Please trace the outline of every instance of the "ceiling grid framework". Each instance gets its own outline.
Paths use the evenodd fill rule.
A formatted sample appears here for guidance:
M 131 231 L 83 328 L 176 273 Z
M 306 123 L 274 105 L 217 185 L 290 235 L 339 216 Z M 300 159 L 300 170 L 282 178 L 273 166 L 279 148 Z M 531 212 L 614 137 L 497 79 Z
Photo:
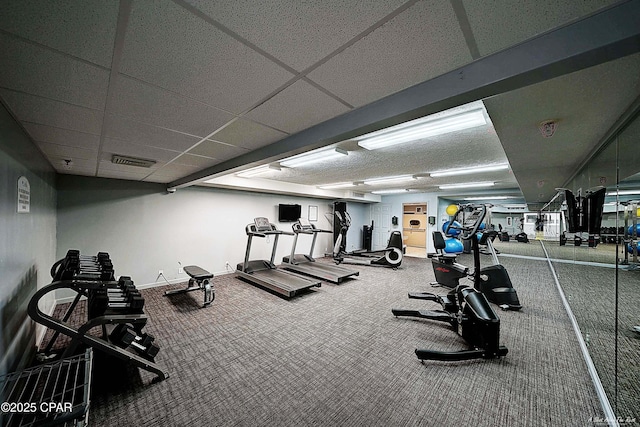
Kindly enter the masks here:
M 542 83 L 525 76 L 516 92 L 494 93 L 484 101 L 492 125 L 458 134 L 425 139 L 391 150 L 365 151 L 353 141 L 357 133 L 391 125 L 400 117 L 412 118 L 419 113 L 395 114 L 393 110 L 420 93 L 419 86 L 430 81 L 445 82 L 438 90 L 452 99 L 421 108 L 425 115 L 486 97 L 458 96 L 448 72 L 473 70 L 476 62 L 493 65 L 492 55 L 607 10 L 611 4 L 614 18 L 622 19 L 621 9 L 637 6 L 638 0 L 617 3 L 607 0 L 536 0 L 524 3 L 499 0 L 487 6 L 471 0 L 347 1 L 300 2 L 295 0 L 212 2 L 204 0 L 160 0 L 150 3 L 139 0 L 72 0 L 61 4 L 44 0 L 5 0 L 0 7 L 0 98 L 59 173 L 188 185 L 202 183 L 208 170 L 219 175 L 278 160 L 319 147 L 334 145 L 348 149 L 346 159 L 323 165 L 284 170 L 270 181 L 308 186 L 311 192 L 317 185 L 410 173 L 424 175 L 412 185 L 419 191 L 436 191 L 441 181 L 426 176 L 433 170 L 509 161 L 513 171 L 494 172 L 485 178 L 497 181 L 497 191 L 522 192 L 526 200 L 539 200 L 538 183 L 543 175 L 547 186 L 560 185 L 598 141 L 639 92 L 640 61 L 637 54 L 592 68 L 571 64 L 577 71 Z M 560 118 L 559 131 L 540 154 L 535 125 L 548 118 Z M 157 162 L 150 169 L 111 164 L 112 154 L 139 157 Z M 336 135 L 302 141 L 304 136 L 318 136 L 328 129 Z M 367 123 L 360 129 L 348 130 L 350 118 L 354 124 Z M 370 112 L 379 124 L 359 119 Z M 533 162 L 521 161 L 534 153 L 541 155 Z

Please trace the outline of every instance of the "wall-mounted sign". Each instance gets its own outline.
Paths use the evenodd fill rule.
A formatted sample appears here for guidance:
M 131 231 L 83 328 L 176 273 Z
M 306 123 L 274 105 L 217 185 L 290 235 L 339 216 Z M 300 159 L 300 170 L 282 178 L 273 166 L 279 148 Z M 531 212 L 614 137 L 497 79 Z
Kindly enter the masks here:
M 21 176 L 18 180 L 17 185 L 17 213 L 30 213 L 30 185 L 28 180 L 25 176 Z

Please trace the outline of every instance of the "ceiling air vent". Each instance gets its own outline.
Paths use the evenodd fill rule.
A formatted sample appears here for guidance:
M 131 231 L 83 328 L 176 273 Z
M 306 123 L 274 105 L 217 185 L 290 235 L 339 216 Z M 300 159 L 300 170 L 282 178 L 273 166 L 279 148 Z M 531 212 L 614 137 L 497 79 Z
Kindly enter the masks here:
M 356 192 L 351 192 L 351 196 L 354 198 L 365 198 L 365 194 L 364 193 Z
M 126 156 L 118 155 L 113 154 L 112 159 L 112 163 L 117 164 L 131 166 L 141 167 L 148 168 L 156 164 L 156 161 Z

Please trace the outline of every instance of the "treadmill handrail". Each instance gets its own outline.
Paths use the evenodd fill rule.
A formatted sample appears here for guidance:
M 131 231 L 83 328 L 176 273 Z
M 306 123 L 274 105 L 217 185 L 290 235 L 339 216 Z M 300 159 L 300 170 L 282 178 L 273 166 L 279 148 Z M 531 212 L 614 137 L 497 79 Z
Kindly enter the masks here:
M 292 224 L 292 229 L 294 233 L 298 234 L 299 233 L 305 234 L 324 233 L 334 233 L 330 230 L 320 229 L 316 228 L 314 224 L 303 225 L 299 220 Z
M 294 235 L 294 233 L 281 230 L 274 228 L 272 230 L 264 231 L 256 231 L 255 223 L 249 223 L 245 228 L 246 234 L 258 237 L 265 237 L 268 235 L 284 234 L 287 235 Z

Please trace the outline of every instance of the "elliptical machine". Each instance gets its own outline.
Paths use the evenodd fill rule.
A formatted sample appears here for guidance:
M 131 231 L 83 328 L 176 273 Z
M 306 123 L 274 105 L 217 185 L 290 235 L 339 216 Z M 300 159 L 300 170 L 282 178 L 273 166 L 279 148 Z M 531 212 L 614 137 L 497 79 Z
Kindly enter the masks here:
M 489 359 L 503 357 L 509 352 L 506 347 L 500 345 L 499 340 L 500 319 L 490 305 L 485 295 L 477 289 L 466 285 L 459 285 L 446 295 L 439 295 L 423 292 L 415 292 L 409 293 L 409 298 L 435 301 L 441 304 L 443 310 L 416 310 L 392 309 L 392 313 L 396 316 L 405 316 L 416 317 L 445 322 L 449 323 L 456 332 L 467 341 L 471 348 L 467 350 L 445 352 L 425 349 L 415 349 L 416 356 L 421 360 L 455 361 L 482 358 Z M 463 223 L 461 239 L 471 239 L 475 255 L 479 252 L 479 246 L 476 234 L 486 212 L 486 207 L 482 206 L 483 210 L 473 210 Z M 475 267 L 479 270 L 479 265 Z
M 402 234 L 398 231 L 391 232 L 387 246 L 384 250 L 376 251 L 361 250 L 349 252 L 345 251 L 346 234 L 351 223 L 351 219 L 347 211 L 343 212 L 335 211 L 335 215 L 340 223 L 341 228 L 335 243 L 333 251 L 333 258 L 335 263 L 339 264 L 343 263 L 352 264 L 378 266 L 397 268 L 401 265 L 403 256 Z

